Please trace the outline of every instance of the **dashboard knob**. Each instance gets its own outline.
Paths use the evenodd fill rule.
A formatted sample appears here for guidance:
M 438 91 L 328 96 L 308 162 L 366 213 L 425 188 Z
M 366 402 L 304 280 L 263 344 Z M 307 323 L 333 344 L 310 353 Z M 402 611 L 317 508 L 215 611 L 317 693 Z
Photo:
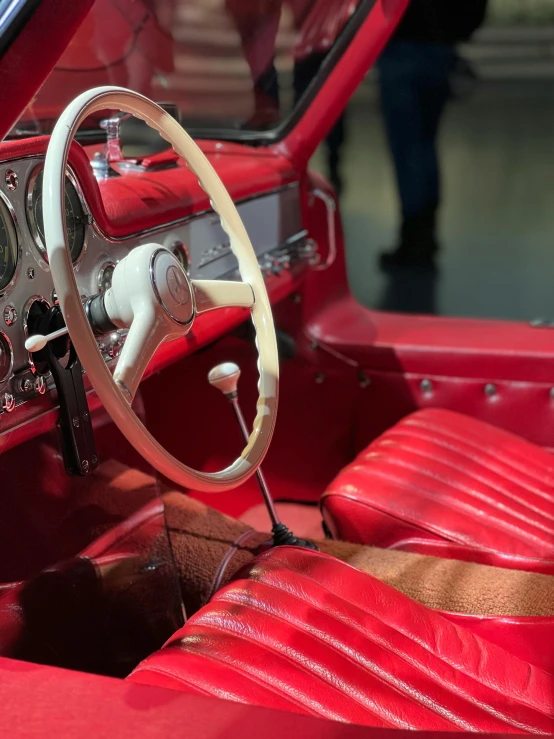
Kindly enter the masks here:
M 10 393 L 5 393 L 2 397 L 1 407 L 4 411 L 8 413 L 12 412 L 15 408 L 15 400 L 14 396 Z
M 35 390 L 38 394 L 43 395 L 46 393 L 47 385 L 45 377 L 41 375 L 38 375 L 35 381 Z
M 272 272 L 273 265 L 273 261 L 270 256 L 264 255 L 259 261 L 259 266 L 261 271 L 266 278 L 271 276 Z
M 7 326 L 12 326 L 17 320 L 17 312 L 14 306 L 8 305 L 4 311 L 4 320 Z
M 107 352 L 110 359 L 118 358 L 125 342 L 126 335 L 121 332 L 115 332 L 110 335 L 109 340 L 107 346 Z
M 17 391 L 21 393 L 27 393 L 34 389 L 34 384 L 32 380 L 28 377 L 24 377 L 17 381 L 16 386 Z

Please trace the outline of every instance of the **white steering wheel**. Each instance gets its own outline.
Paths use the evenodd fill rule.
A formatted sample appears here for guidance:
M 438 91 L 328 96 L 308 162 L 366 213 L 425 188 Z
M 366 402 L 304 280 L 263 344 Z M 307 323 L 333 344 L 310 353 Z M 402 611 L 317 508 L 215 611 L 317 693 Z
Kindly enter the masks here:
M 100 87 L 79 95 L 61 115 L 52 134 L 45 160 L 43 210 L 46 247 L 55 288 L 70 337 L 95 391 L 115 423 L 133 446 L 153 467 L 179 485 L 207 492 L 219 492 L 238 486 L 256 471 L 267 452 L 275 426 L 278 397 L 278 353 L 270 303 L 251 242 L 230 195 L 204 154 L 173 117 L 143 96 L 120 87 Z M 83 120 L 94 111 L 119 109 L 143 120 L 169 142 L 198 178 L 229 237 L 231 248 L 237 259 L 242 282 L 211 280 L 190 280 L 178 261 L 168 249 L 154 243 L 137 247 L 116 266 L 104 303 L 109 317 L 117 327 L 130 329 L 112 377 L 99 349 L 85 313 L 75 278 L 66 236 L 64 198 L 65 176 L 68 154 L 74 134 Z M 155 440 L 132 410 L 131 403 L 148 363 L 162 342 L 181 338 L 190 331 L 197 315 L 214 309 L 230 306 L 249 307 L 256 333 L 259 375 L 257 413 L 249 440 L 240 457 L 224 470 L 208 473 L 190 468 L 171 455 Z M 180 419 L 193 428 L 206 419 Z

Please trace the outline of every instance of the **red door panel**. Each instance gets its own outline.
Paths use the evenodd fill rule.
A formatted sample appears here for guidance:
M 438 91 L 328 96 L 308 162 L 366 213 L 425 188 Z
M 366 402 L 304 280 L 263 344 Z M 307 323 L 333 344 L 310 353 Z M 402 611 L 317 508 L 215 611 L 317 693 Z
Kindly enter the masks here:
M 424 407 L 442 407 L 462 412 L 509 430 L 543 446 L 554 448 L 554 396 L 550 394 L 554 384 L 554 331 L 518 322 L 396 314 L 371 310 L 357 303 L 349 291 L 344 261 L 344 243 L 338 209 L 335 218 L 337 258 L 330 268 L 322 272 L 314 272 L 307 278 L 301 303 L 294 318 L 289 318 L 287 329 L 294 333 L 294 325 L 304 325 L 301 338 L 315 363 L 325 364 L 324 354 L 342 358 L 345 366 L 345 376 L 352 377 L 352 367 L 357 369 L 361 382 L 357 405 L 357 447 L 361 448 L 387 428 L 409 413 Z M 309 174 L 304 204 L 305 224 L 323 254 L 327 254 L 329 238 L 323 202 L 310 196 L 316 188 L 332 193 L 320 175 Z

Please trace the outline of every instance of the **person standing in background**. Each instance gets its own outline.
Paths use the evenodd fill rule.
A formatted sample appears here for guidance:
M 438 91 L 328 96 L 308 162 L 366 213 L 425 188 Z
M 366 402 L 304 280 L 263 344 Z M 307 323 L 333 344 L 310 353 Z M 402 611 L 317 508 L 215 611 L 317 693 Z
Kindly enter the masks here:
M 464 68 L 456 52 L 456 44 L 468 40 L 476 29 L 484 22 L 487 0 L 412 0 L 405 15 L 378 63 L 382 112 L 396 176 L 402 219 L 398 244 L 395 249 L 380 255 L 380 265 L 385 270 L 403 267 L 434 269 L 436 255 L 439 248 L 436 233 L 437 214 L 440 203 L 440 175 L 436 144 L 441 117 L 451 92 L 451 84 L 457 72 L 464 74 Z
M 276 41 L 280 20 L 283 0 L 225 0 L 225 9 L 232 19 L 240 38 L 245 59 L 251 71 L 254 109 L 251 118 L 243 124 L 243 128 L 256 130 L 271 129 L 280 122 L 280 94 L 278 76 L 275 66 Z
M 359 0 L 225 0 L 225 6 L 240 36 L 245 58 L 250 68 L 253 83 L 254 113 L 244 126 L 249 129 L 264 128 L 274 128 L 281 120 L 279 80 L 275 64 L 275 45 L 282 9 L 287 6 L 292 14 L 294 27 L 297 34 L 293 51 L 294 61 L 292 85 L 293 89 L 293 105 L 297 105 L 312 83 L 326 59 L 329 51 L 359 4 Z M 338 195 L 342 192 L 341 153 L 345 138 L 345 116 L 343 111 L 338 117 L 326 138 L 327 161 L 329 177 Z
M 295 24 L 298 31 L 298 40 L 296 46 L 293 78 L 294 102 L 296 105 L 312 83 L 326 59 L 330 48 L 334 43 L 357 8 L 360 0 L 288 0 L 295 14 Z M 346 136 L 346 112 L 342 111 L 326 137 L 325 142 L 328 175 L 338 196 L 343 192 L 343 178 L 341 166 L 342 151 Z

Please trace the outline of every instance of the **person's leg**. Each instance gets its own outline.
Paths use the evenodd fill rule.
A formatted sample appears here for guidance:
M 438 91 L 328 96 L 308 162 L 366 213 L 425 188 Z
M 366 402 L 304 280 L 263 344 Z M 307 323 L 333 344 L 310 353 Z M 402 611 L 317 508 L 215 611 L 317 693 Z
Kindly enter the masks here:
M 420 84 L 420 92 L 422 123 L 421 158 L 421 175 L 424 185 L 423 190 L 426 194 L 426 207 L 422 213 L 426 213 L 434 233 L 435 216 L 439 208 L 441 199 L 440 164 L 437 149 L 437 140 L 440 124 L 445 107 L 450 95 L 449 82 L 449 75 L 454 63 L 455 53 L 453 46 L 444 44 L 428 44 L 425 49 L 425 57 L 422 61 L 422 76 Z
M 439 118 L 447 98 L 448 73 L 437 72 L 433 65 L 437 62 L 437 56 L 432 51 L 434 45 L 421 43 L 393 42 L 384 53 L 379 65 L 383 116 L 395 169 L 402 215 L 402 225 L 398 249 L 381 255 L 381 263 L 384 268 L 404 265 L 432 267 L 437 246 L 435 236 L 435 215 L 438 204 L 438 168 L 435 141 Z M 446 88 L 441 82 L 441 95 L 430 93 L 437 88 L 439 79 L 445 81 Z M 442 101 L 439 107 L 439 97 Z
M 346 115 L 346 110 L 340 116 L 326 138 L 326 144 L 328 155 L 329 176 L 337 194 L 340 196 L 343 188 L 343 182 L 340 164 L 341 162 L 341 150 L 345 140 L 345 131 L 346 125 L 345 121 Z
M 419 184 L 420 166 L 420 144 L 422 137 L 422 125 L 416 67 L 417 59 L 417 52 L 412 44 L 404 42 L 392 42 L 384 52 L 379 62 L 379 77 L 381 105 L 384 123 L 395 173 L 402 216 L 404 218 L 418 212 L 421 206 L 421 196 Z
M 317 74 L 323 61 L 325 55 L 315 54 L 295 60 L 293 71 L 294 104 L 297 104 Z
M 251 74 L 254 110 L 251 118 L 244 123 L 242 127 L 248 129 L 272 128 L 279 122 L 280 114 L 279 85 L 277 71 L 274 63 L 277 34 L 280 20 L 282 0 L 268 0 L 263 7 L 246 3 L 242 0 L 225 0 L 224 7 L 231 17 L 239 36 L 245 60 L 249 66 Z
M 272 58 L 270 65 L 254 80 L 254 92 L 256 101 L 256 111 L 265 108 L 275 112 L 277 118 L 280 104 L 280 98 L 278 76 L 274 61 Z

